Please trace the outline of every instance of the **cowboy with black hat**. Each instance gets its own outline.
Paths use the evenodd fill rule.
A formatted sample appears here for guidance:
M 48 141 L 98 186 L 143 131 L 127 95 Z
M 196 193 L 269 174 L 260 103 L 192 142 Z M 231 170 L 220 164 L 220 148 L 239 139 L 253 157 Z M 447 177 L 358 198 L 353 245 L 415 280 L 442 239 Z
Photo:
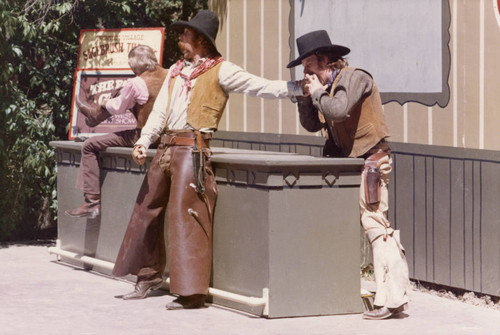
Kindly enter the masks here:
M 408 302 L 406 291 L 409 283 L 408 268 L 403 248 L 399 240 L 399 231 L 394 230 L 387 219 L 389 174 L 392 169 L 392 163 L 389 146 L 386 140 L 389 134 L 377 85 L 370 74 L 363 70 L 350 67 L 344 58 L 350 51 L 347 47 L 332 44 L 328 33 L 324 30 L 317 30 L 306 34 L 296 39 L 299 57 L 286 66 L 291 68 L 301 64 L 304 68 L 304 77 L 303 82 L 305 97 L 297 97 L 300 120 L 304 128 L 312 132 L 322 131 L 326 137 L 323 155 L 327 157 L 361 157 L 365 159 L 365 167 L 361 179 L 360 199 L 361 223 L 373 249 L 374 269 L 377 286 L 377 292 L 374 303 L 375 309 L 364 313 L 365 319 L 384 319 L 404 310 Z
M 161 143 L 147 173 L 139 194 L 113 270 L 114 276 L 137 275 L 135 290 L 122 298 L 127 299 L 141 299 L 146 297 L 148 292 L 162 285 L 166 254 L 163 237 L 165 209 L 167 218 L 168 254 L 170 281 L 170 292 L 180 296 L 168 304 L 166 309 L 189 309 L 203 307 L 209 286 L 212 258 L 212 222 L 214 206 L 217 195 L 214 175 L 211 169 L 209 144 L 212 132 L 216 130 L 230 93 L 234 92 L 267 98 L 289 98 L 302 94 L 302 88 L 294 83 L 278 80 L 272 81 L 252 75 L 233 63 L 224 60 L 217 50 L 215 41 L 219 25 L 217 14 L 203 9 L 189 21 L 177 21 L 169 27 L 179 33 L 179 46 L 184 58 L 171 66 L 148 121 L 142 130 L 140 139 L 136 142 L 132 155 L 137 164 L 144 164 L 148 146 L 160 136 Z

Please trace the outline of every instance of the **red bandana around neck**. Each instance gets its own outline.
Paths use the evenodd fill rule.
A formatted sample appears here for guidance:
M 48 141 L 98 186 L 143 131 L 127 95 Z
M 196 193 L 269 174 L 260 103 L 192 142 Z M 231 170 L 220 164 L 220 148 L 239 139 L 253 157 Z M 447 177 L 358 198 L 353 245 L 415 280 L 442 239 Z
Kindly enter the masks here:
M 224 60 L 221 56 L 217 56 L 213 58 L 206 58 L 201 64 L 196 67 L 192 73 L 188 76 L 182 73 L 182 70 L 184 66 L 184 60 L 179 60 L 174 67 L 171 72 L 170 78 L 174 78 L 179 75 L 184 79 L 184 83 L 181 91 L 180 96 L 185 86 L 186 88 L 186 100 L 190 91 L 192 87 L 191 79 L 192 80 L 196 78 Z

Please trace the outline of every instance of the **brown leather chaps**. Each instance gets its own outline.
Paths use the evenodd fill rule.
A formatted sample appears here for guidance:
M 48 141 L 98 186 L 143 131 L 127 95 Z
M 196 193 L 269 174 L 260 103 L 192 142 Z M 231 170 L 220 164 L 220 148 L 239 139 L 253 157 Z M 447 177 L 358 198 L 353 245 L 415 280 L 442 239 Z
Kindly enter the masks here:
M 181 295 L 208 294 L 212 257 L 212 221 L 209 213 L 213 213 L 217 192 L 215 181 L 209 159 L 206 165 L 205 199 L 190 185 L 194 183 L 193 170 L 192 145 L 177 145 L 173 140 L 171 143 L 161 144 L 149 168 L 141 188 L 113 270 L 113 275 L 120 277 L 130 274 L 137 275 L 139 281 L 160 277 L 164 271 L 167 257 L 170 280 L 170 292 Z M 164 237 L 164 220 L 166 220 L 168 248 L 166 256 Z M 175 136 L 192 137 L 192 133 L 184 133 Z

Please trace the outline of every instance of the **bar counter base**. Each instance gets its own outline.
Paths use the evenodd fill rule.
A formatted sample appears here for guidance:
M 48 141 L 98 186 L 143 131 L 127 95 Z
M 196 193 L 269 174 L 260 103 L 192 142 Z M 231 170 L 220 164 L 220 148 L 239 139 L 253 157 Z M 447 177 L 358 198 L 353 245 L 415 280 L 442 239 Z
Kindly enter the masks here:
M 224 148 L 211 148 L 214 154 L 212 160 L 219 191 L 214 217 L 213 266 L 209 299 L 214 303 L 269 318 L 358 313 L 364 312 L 360 296 L 359 187 L 363 159 L 330 159 L 287 153 Z M 109 148 L 100 154 L 101 170 L 101 216 L 94 219 L 68 217 L 64 213 L 65 209 L 77 207 L 83 199 L 81 192 L 74 187 L 79 166 L 81 143 L 65 141 L 50 142 L 56 148 L 58 172 L 58 245 L 49 251 L 70 264 L 110 275 L 130 217 L 136 196 L 155 150 L 149 150 L 147 163 L 140 167 L 131 160 L 131 148 Z

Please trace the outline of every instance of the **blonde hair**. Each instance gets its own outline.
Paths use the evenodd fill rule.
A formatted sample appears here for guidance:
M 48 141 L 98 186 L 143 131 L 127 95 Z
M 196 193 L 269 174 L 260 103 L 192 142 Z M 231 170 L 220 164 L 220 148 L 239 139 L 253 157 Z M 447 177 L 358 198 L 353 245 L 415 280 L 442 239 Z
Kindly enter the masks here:
M 348 61 L 341 56 L 335 55 L 336 54 L 320 53 L 316 53 L 316 54 L 318 58 L 318 62 L 321 60 L 320 57 L 325 57 L 327 58 L 327 62 L 326 66 L 331 69 L 333 70 L 345 68 L 345 67 L 349 66 L 349 65 Z
M 151 47 L 144 45 L 138 45 L 131 50 L 128 55 L 128 63 L 131 68 L 135 74 L 139 75 L 146 71 L 154 71 L 158 65 L 158 61 L 155 55 L 154 51 Z
M 340 69 L 347 67 L 349 65 L 348 61 L 341 57 L 340 58 L 334 61 L 327 64 L 327 66 L 333 69 L 333 70 Z

